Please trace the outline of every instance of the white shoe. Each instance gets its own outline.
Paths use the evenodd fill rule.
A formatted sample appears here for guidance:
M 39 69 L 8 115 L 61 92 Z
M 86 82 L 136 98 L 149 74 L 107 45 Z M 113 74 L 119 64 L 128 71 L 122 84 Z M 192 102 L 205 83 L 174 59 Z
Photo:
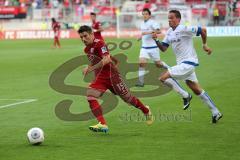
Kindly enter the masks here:
M 223 116 L 220 112 L 216 115 L 212 116 L 212 123 L 217 123 Z

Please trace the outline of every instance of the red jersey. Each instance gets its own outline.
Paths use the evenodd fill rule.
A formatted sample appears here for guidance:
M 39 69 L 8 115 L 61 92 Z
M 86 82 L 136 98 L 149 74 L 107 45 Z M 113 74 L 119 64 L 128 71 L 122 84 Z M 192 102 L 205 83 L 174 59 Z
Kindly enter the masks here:
M 96 21 L 92 23 L 92 27 L 94 30 L 98 30 L 100 28 L 101 24 L 99 21 Z M 101 34 L 101 32 L 94 32 L 94 36 L 96 39 L 100 39 L 103 40 L 103 38 Z
M 100 62 L 103 58 L 105 56 L 110 54 L 107 47 L 103 41 L 99 39 L 94 39 L 94 40 L 93 44 L 90 45 L 85 47 L 84 51 L 87 55 L 89 60 L 90 61 L 92 66 Z M 112 63 L 110 63 L 105 65 L 101 68 L 97 68 L 99 69 L 94 70 L 96 78 L 109 79 L 113 74 L 118 73 L 117 69 L 114 67 Z
M 58 32 L 60 29 L 60 24 L 58 22 L 54 22 L 53 24 L 52 22 L 52 28 L 54 32 Z

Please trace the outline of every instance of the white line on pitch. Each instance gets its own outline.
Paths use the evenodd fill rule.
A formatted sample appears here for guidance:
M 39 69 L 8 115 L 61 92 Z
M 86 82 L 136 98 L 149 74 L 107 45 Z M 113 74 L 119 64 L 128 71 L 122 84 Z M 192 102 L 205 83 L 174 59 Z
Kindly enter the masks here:
M 5 108 L 12 106 L 13 106 L 26 103 L 30 103 L 38 100 L 36 99 L 29 99 L 24 101 L 23 101 L 9 104 L 0 106 L 0 109 Z
M 27 99 L 1 99 L 0 97 L 0 101 L 4 100 L 2 101 L 7 100 L 15 100 L 13 101 L 18 100 L 33 100 L 29 98 Z

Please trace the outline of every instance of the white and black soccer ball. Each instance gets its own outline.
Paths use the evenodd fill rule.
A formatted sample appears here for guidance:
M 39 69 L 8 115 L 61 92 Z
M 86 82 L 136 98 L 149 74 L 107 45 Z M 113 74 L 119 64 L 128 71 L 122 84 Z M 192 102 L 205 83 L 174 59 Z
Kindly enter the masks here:
M 27 135 L 28 140 L 30 144 L 34 145 L 38 145 L 42 143 L 44 140 L 44 133 L 42 129 L 35 127 L 36 128 L 32 128 L 28 130 Z

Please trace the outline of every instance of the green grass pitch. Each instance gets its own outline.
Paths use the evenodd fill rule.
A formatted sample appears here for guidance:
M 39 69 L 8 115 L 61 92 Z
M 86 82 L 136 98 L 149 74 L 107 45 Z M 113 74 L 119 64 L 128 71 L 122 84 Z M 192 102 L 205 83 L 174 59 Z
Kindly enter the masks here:
M 201 159 L 215 159 L 219 160 L 228 159 L 240 159 L 239 147 L 240 143 L 240 114 L 239 110 L 240 104 L 240 87 L 239 83 L 240 77 L 239 65 L 240 57 L 240 37 L 208 38 L 208 45 L 213 48 L 213 53 L 210 57 L 201 50 L 201 38 L 194 39 L 200 62 L 200 66 L 196 70 L 199 81 L 202 86 L 209 94 L 224 115 L 223 119 L 216 125 L 211 124 L 210 112 L 197 96 L 193 96 L 191 111 L 183 111 L 181 98 L 172 91 L 165 95 L 151 98 L 141 98 L 144 103 L 150 105 L 154 113 L 161 113 L 169 116 L 173 115 L 184 115 L 186 119 L 180 121 L 172 119 L 158 119 L 152 126 L 147 126 L 144 122 L 140 122 L 135 119 L 129 120 L 121 118 L 127 113 L 135 114 L 137 110 L 120 101 L 116 109 L 105 115 L 110 129 L 109 134 L 99 133 L 93 133 L 88 130 L 88 126 L 96 123 L 96 120 L 67 122 L 57 118 L 54 111 L 56 103 L 64 99 L 70 99 L 75 100 L 70 110 L 74 113 L 81 113 L 90 110 L 84 96 L 65 95 L 57 92 L 50 88 L 48 81 L 51 74 L 57 67 L 72 58 L 83 54 L 83 46 L 80 40 L 61 40 L 63 49 L 51 49 L 52 40 L 28 40 L 0 41 L 0 130 L 0 160 L 51 160 L 80 159 L 84 160 L 103 159 L 125 160 L 142 159 L 152 160 L 157 159 L 171 160 L 176 159 L 186 160 Z M 39 146 L 30 146 L 26 137 L 27 130 L 33 127 L 41 127 L 45 133 L 45 142 Z M 128 58 L 128 62 L 138 62 L 140 43 L 132 38 L 133 45 L 129 50 L 123 51 L 117 48 L 112 54 L 123 52 Z M 81 66 L 70 74 L 66 82 L 75 86 L 83 85 L 81 71 Z M 167 53 L 161 54 L 161 58 L 170 65 L 175 65 L 175 57 L 170 48 Z M 120 44 L 121 39 L 106 39 L 110 41 Z M 37 102 L 25 103 L 26 99 L 37 99 Z

